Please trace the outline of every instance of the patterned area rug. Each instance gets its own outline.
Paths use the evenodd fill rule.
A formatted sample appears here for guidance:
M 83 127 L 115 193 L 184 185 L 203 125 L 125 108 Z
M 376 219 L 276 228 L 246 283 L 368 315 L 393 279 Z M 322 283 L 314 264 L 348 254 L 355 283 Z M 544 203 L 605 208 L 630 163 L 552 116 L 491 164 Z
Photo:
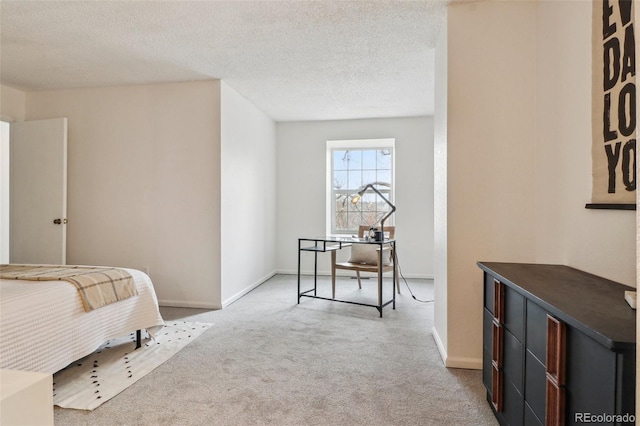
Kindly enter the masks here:
M 139 349 L 135 350 L 135 333 L 125 337 L 108 341 L 92 354 L 72 364 L 54 375 L 53 380 L 53 401 L 58 407 L 86 410 L 93 410 L 118 394 L 163 363 L 211 327 L 214 324 L 191 322 L 166 322 L 164 327 L 156 333 L 155 338 L 147 338 Z

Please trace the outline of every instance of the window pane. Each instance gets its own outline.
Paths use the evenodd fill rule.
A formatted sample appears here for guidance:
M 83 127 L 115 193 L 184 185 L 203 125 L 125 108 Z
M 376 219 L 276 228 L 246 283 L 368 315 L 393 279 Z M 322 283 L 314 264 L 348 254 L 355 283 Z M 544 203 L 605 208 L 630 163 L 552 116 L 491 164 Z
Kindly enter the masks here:
M 343 213 L 337 213 L 336 216 L 336 230 L 339 231 L 344 231 L 349 229 L 349 225 L 347 221 L 347 213 L 345 212 Z
M 334 173 L 333 186 L 334 189 L 347 189 L 348 177 L 348 172 L 346 171 L 335 171 Z
M 363 186 L 369 184 L 369 183 L 373 183 L 377 181 L 376 171 L 374 170 L 364 170 L 363 173 Z
M 362 220 L 361 224 L 371 226 L 375 225 L 377 221 L 375 212 L 364 212 L 362 216 Z
M 391 170 L 378 170 L 377 173 L 377 182 L 382 182 L 387 184 L 390 186 L 385 186 L 381 188 L 377 188 L 382 192 L 384 191 L 382 190 L 387 190 L 390 188 L 391 180 Z
M 357 192 L 358 190 L 362 185 L 362 174 L 361 170 L 356 170 L 354 171 L 349 171 L 348 179 L 348 187 L 345 189 L 349 189 L 353 191 L 353 192 Z
M 377 168 L 380 169 L 391 169 L 391 153 L 392 151 L 388 149 L 380 149 L 382 150 L 377 150 Z
M 362 151 L 358 150 L 352 150 L 348 151 L 349 170 L 357 170 L 361 169 L 362 165 Z
M 346 162 L 347 155 L 347 151 L 343 150 L 334 150 L 333 153 L 333 169 L 336 170 L 347 170 L 348 162 L 347 160 Z
M 390 211 L 390 207 L 380 196 L 376 196 L 376 204 L 377 210 L 386 213 L 389 209 Z
M 377 165 L 376 158 L 376 150 L 366 150 L 364 151 L 363 152 L 363 157 L 362 168 L 364 169 L 375 170 Z
M 354 214 L 349 214 L 349 229 L 357 230 L 362 221 L 360 213 L 352 213 Z
M 373 191 L 369 190 L 368 190 L 362 195 L 360 203 L 364 206 L 366 206 L 362 209 L 367 208 L 365 209 L 370 210 L 373 208 L 371 207 L 375 205 L 377 195 Z

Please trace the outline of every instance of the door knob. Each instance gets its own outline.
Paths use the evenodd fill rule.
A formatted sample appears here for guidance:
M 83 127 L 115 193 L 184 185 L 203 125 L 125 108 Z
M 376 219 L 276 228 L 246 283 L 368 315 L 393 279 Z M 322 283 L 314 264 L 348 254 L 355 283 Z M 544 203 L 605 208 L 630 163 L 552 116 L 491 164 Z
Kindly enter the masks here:
M 53 220 L 53 223 L 57 225 L 63 224 L 67 224 L 68 222 L 67 218 L 63 219 L 58 218 Z

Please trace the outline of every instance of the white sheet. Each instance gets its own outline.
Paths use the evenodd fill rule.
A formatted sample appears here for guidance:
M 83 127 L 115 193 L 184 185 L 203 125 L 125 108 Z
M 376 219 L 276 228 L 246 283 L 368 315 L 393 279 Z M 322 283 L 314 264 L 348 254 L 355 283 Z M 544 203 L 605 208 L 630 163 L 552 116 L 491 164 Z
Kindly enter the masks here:
M 157 298 L 150 278 L 141 271 L 123 268 L 127 270 L 134 278 L 139 295 L 85 313 L 76 288 L 67 282 L 59 281 L 28 282 L 13 280 L 0 280 L 0 368 L 53 373 L 65 367 L 72 362 L 93 352 L 103 343 L 110 339 L 123 336 L 138 329 L 146 329 L 153 333 L 164 324 L 158 309 Z

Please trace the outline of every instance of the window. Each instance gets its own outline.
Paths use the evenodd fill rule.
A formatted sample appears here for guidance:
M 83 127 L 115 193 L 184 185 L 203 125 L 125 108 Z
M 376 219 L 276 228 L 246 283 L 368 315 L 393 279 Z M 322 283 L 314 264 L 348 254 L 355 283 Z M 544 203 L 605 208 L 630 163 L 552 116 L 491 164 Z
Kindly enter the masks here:
M 394 139 L 328 141 L 327 145 L 328 161 L 328 217 L 327 226 L 331 234 L 356 234 L 359 225 L 374 225 L 390 210 L 388 205 L 378 194 L 370 190 L 364 193 L 358 202 L 354 203 L 354 196 L 368 184 L 373 184 L 387 199 L 393 203 L 394 175 Z M 385 223 L 393 224 L 393 216 Z

